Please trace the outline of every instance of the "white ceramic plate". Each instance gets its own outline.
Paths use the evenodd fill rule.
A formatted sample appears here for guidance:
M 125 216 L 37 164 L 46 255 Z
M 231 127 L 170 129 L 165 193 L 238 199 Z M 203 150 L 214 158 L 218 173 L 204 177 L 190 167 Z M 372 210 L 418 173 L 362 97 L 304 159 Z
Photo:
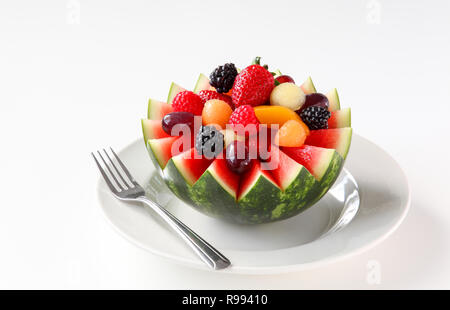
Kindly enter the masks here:
M 358 213 L 350 224 L 342 230 L 317 240 L 329 225 L 333 210 L 325 196 L 319 203 L 297 216 L 280 222 L 257 225 L 240 225 L 224 222 L 201 214 L 179 200 L 170 192 L 156 175 L 155 170 L 142 140 L 136 141 L 118 153 L 138 182 L 145 187 L 150 196 L 157 201 L 214 246 L 232 261 L 232 266 L 220 272 L 256 274 L 279 273 L 310 268 L 354 255 L 370 248 L 383 240 L 399 226 L 407 213 L 410 203 L 410 193 L 406 177 L 397 163 L 382 149 L 358 135 L 354 135 L 351 148 L 345 166 L 358 182 L 361 201 Z M 106 217 L 124 237 L 150 252 L 182 264 L 209 270 L 173 232 L 150 210 L 141 206 L 122 203 L 113 197 L 103 180 L 99 180 L 98 189 L 99 200 Z

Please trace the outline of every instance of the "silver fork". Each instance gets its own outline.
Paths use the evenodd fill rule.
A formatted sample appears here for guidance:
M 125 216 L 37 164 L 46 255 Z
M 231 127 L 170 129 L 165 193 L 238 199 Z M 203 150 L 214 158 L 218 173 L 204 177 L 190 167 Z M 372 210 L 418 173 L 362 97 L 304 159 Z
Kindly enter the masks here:
M 222 269 L 227 267 L 232 263 L 223 255 L 189 228 L 163 207 L 146 197 L 144 189 L 137 183 L 123 163 L 111 147 L 110 149 L 111 153 L 121 168 L 122 172 L 116 166 L 107 151 L 103 149 L 105 158 L 99 150 L 96 157 L 95 153 L 91 153 L 106 183 L 112 192 L 114 196 L 120 200 L 128 202 L 140 202 L 154 210 L 188 245 L 208 266 L 216 270 Z M 97 155 L 103 163 L 103 166 L 97 158 Z M 118 177 L 122 181 L 118 182 Z

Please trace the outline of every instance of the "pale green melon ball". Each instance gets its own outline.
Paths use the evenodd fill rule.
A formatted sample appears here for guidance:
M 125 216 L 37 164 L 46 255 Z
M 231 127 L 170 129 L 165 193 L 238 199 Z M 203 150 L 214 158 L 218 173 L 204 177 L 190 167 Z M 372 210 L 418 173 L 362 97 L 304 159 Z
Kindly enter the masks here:
M 299 110 L 305 101 L 305 94 L 300 87 L 292 83 L 282 83 L 274 88 L 271 93 L 270 98 L 270 104 L 275 105 L 282 106 L 290 109 L 294 111 Z
M 224 129 L 219 131 L 224 135 L 224 138 L 225 148 L 231 143 L 235 141 L 235 140 L 240 141 L 245 141 L 245 136 L 241 136 L 236 134 L 233 130 L 229 129 Z

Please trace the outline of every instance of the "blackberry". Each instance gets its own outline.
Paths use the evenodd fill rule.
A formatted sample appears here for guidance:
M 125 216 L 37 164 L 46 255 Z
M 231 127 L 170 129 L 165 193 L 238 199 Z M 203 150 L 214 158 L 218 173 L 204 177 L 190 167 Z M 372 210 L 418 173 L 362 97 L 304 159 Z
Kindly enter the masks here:
M 224 135 L 213 126 L 202 126 L 199 131 L 196 137 L 195 143 L 195 147 L 198 153 L 204 156 L 209 159 L 212 159 L 218 155 L 222 153 L 224 146 Z
M 217 67 L 210 75 L 210 85 L 214 87 L 218 93 L 226 93 L 233 87 L 234 81 L 238 73 L 236 68 L 233 63 L 226 63 L 225 65 Z
M 317 106 L 310 106 L 302 111 L 300 114 L 301 118 L 303 121 L 311 130 L 326 129 L 328 128 L 328 119 L 330 118 L 331 114 L 325 107 Z

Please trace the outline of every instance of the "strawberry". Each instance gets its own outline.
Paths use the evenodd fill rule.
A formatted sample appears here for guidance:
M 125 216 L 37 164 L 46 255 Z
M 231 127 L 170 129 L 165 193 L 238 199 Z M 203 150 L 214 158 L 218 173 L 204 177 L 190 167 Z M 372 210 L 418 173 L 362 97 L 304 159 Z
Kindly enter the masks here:
M 238 134 L 242 135 L 244 134 L 243 129 L 248 125 L 255 125 L 256 132 L 258 129 L 259 122 L 256 116 L 252 106 L 248 105 L 242 105 L 234 110 L 229 119 L 228 122 L 231 126 Z M 250 132 L 245 132 L 245 134 L 247 137 Z M 249 130 L 253 130 L 252 128 L 248 128 Z
M 201 115 L 203 108 L 204 104 L 200 96 L 190 91 L 182 91 L 175 96 L 172 103 L 172 107 L 174 112 L 189 112 L 195 115 Z
M 260 65 L 255 64 L 247 67 L 238 74 L 235 80 L 232 90 L 232 100 L 236 108 L 237 107 L 244 105 L 256 106 L 264 104 L 269 100 L 271 92 L 274 87 L 274 78 L 272 75 L 267 69 Z
M 207 101 L 213 99 L 218 99 L 224 101 L 229 104 L 232 109 L 234 109 L 234 105 L 233 104 L 232 99 L 230 96 L 223 94 L 217 92 L 212 90 L 203 90 L 198 93 L 204 104 Z

